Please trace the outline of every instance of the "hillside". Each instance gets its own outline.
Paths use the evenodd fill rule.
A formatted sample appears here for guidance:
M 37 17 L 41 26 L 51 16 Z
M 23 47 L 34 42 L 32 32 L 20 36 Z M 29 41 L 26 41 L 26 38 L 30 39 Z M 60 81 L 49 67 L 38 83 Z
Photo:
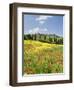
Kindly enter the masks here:
M 44 43 L 39 41 L 31 40 L 24 40 L 24 71 L 25 73 L 23 74 L 37 74 L 52 73 L 62 73 L 63 71 L 63 45 L 55 44 Z

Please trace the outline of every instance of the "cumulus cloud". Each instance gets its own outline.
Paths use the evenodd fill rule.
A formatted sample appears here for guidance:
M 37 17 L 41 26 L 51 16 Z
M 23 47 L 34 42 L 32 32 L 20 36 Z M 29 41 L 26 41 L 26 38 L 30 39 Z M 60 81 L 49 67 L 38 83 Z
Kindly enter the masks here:
M 46 22 L 44 21 L 39 21 L 40 24 L 44 24 Z
M 47 32 L 48 31 L 45 27 L 43 30 Z
M 40 15 L 37 19 L 36 17 L 36 22 L 37 20 L 40 24 L 44 24 L 45 22 L 48 18 L 52 18 L 54 16 L 46 16 Z
M 39 32 L 39 27 L 35 27 L 37 28 L 34 28 L 30 30 L 29 29 L 29 33 L 34 34 Z
M 37 21 L 44 20 L 49 19 L 47 18 L 52 18 L 54 16 L 43 16 L 41 15 L 37 18 L 36 19 Z
M 42 34 L 48 33 L 48 32 L 47 28 L 42 28 L 37 27 L 30 29 L 28 33 L 31 34 L 41 33 Z

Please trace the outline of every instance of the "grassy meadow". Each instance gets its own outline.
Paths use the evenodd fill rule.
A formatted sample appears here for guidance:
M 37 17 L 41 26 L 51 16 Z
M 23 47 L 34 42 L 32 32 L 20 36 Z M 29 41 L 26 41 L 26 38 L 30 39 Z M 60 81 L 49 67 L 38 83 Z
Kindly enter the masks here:
M 51 43 L 50 45 L 50 43 L 42 42 L 34 40 L 24 40 L 24 74 L 41 74 L 56 73 L 63 73 L 63 44 L 55 44 Z

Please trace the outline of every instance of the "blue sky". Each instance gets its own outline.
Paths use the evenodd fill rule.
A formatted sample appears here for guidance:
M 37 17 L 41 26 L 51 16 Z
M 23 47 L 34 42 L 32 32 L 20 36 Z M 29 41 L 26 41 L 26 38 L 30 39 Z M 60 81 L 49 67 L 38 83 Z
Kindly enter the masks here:
M 63 36 L 63 16 L 59 15 L 54 16 L 56 15 L 40 15 L 28 14 L 24 14 L 24 34 L 33 34 L 37 33 L 46 34 L 55 34 L 61 36 Z

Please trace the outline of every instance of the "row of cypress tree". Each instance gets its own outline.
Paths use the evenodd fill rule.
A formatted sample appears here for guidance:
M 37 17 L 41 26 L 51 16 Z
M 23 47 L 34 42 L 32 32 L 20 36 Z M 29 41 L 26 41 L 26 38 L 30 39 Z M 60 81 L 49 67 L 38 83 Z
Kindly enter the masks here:
M 52 43 L 59 44 L 63 44 L 63 37 L 58 36 L 54 34 L 50 35 L 51 34 L 25 34 L 24 36 L 24 40 L 35 40 L 43 42 Z

